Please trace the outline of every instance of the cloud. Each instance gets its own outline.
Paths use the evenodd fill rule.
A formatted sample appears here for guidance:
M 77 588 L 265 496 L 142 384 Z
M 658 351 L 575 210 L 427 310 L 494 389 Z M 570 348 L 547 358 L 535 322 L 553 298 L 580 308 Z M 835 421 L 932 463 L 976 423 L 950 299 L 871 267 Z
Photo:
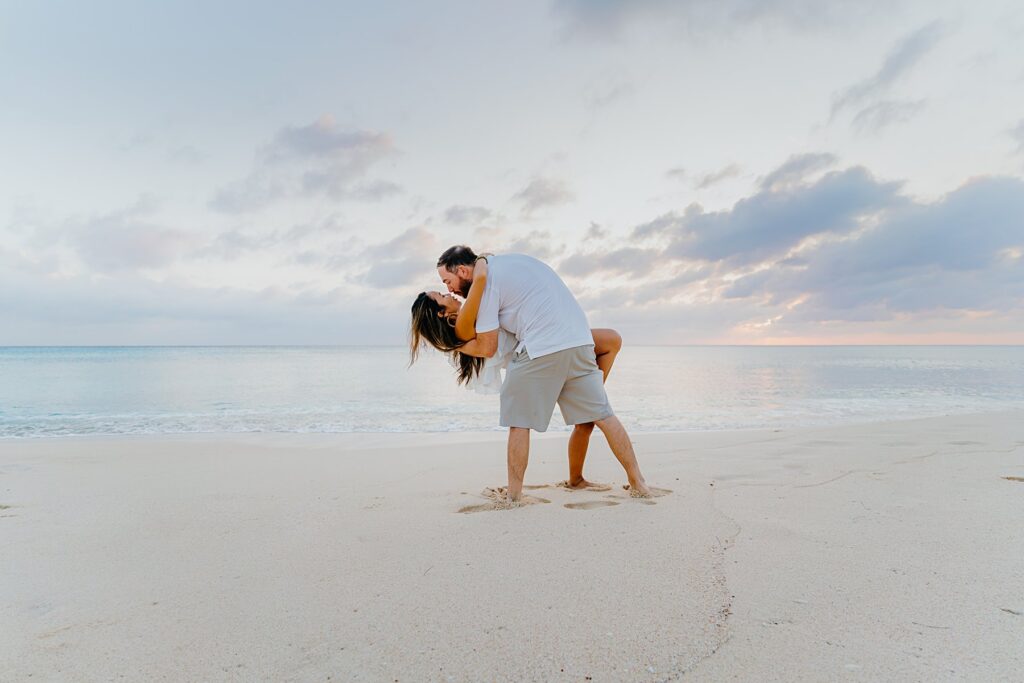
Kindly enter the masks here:
M 843 90 L 834 97 L 829 120 L 834 120 L 843 109 L 859 107 L 886 92 L 893 83 L 906 73 L 924 57 L 938 42 L 944 34 L 943 25 L 938 21 L 933 21 L 901 39 L 889 52 L 878 71 L 870 77 Z
M 332 214 L 320 220 L 262 232 L 246 231 L 236 228 L 216 234 L 205 246 L 194 251 L 189 255 L 199 258 L 220 258 L 230 261 L 236 260 L 251 252 L 299 246 L 308 239 L 331 238 L 350 232 L 352 228 L 341 221 L 337 214 Z M 303 259 L 310 264 L 313 259 L 308 255 Z M 319 258 L 318 262 L 325 261 Z
M 200 164 L 208 158 L 208 155 L 191 145 L 182 145 L 168 150 L 166 157 L 168 161 L 185 165 L 195 165 Z
M 556 243 L 550 232 L 544 231 L 532 231 L 522 236 L 507 238 L 493 250 L 498 253 L 524 253 L 545 261 L 558 256 L 564 252 L 565 244 Z
M 665 172 L 665 176 L 670 179 L 675 180 L 681 181 L 687 179 L 688 173 L 685 168 L 681 167 L 674 167 Z
M 695 179 L 694 187 L 697 189 L 706 189 L 723 181 L 740 175 L 740 167 L 735 164 L 729 164 L 721 169 L 705 174 Z
M 893 101 L 887 100 L 867 106 L 856 114 L 852 121 L 853 127 L 859 132 L 876 133 L 884 128 L 897 123 L 904 123 L 908 121 L 925 108 L 925 100 L 907 101 Z
M 272 140 L 259 150 L 249 175 L 221 189 L 210 202 L 211 208 L 224 212 L 237 213 L 257 210 L 285 197 L 320 196 L 336 200 L 347 199 L 378 201 L 401 191 L 399 185 L 386 181 L 360 182 L 373 166 L 396 152 L 389 134 L 374 131 L 341 129 L 330 116 L 324 116 L 308 125 L 282 128 Z
M 432 272 L 436 280 L 435 264 L 428 259 L 418 258 L 407 258 L 400 260 L 384 261 L 374 264 L 363 276 L 361 281 L 376 288 L 385 288 L 406 287 L 429 278 Z
M 455 225 L 479 224 L 491 217 L 492 213 L 489 209 L 480 206 L 460 205 L 452 205 L 444 212 L 444 220 Z
M 412 227 L 390 241 L 367 247 L 360 257 L 369 263 L 369 267 L 354 280 L 381 289 L 407 287 L 416 282 L 432 280 L 437 280 L 436 266 L 437 258 L 442 252 L 439 240 L 432 232 L 422 227 Z
M 265 172 L 255 172 L 243 180 L 237 181 L 226 186 L 216 193 L 209 203 L 209 207 L 214 210 L 226 213 L 241 213 L 250 212 L 268 206 L 285 196 L 288 192 L 286 185 Z
M 884 221 L 857 239 L 845 244 L 824 247 L 816 254 L 809 255 L 811 265 L 801 276 L 801 280 L 832 288 L 869 283 L 873 288 L 879 283 L 906 279 L 908 274 L 941 271 L 948 273 L 995 270 L 1005 266 L 1001 253 L 1008 248 L 1024 246 L 1024 182 L 1009 178 L 988 178 L 974 180 L 933 204 L 911 204 L 890 213 Z M 1008 266 L 1024 284 L 1024 264 L 1012 260 Z M 976 292 L 991 299 L 997 292 Z
M 218 232 L 191 230 L 165 225 L 158 217 L 158 205 L 151 198 L 143 197 L 131 206 L 93 216 L 54 220 L 44 219 L 32 212 L 20 211 L 9 227 L 10 235 L 18 237 L 23 252 L 32 254 L 31 261 L 40 265 L 40 277 L 87 273 L 123 278 L 134 271 L 161 270 L 161 277 L 173 276 L 177 265 L 197 265 L 211 261 L 218 264 L 241 263 L 256 253 L 255 263 L 271 259 L 282 264 L 297 263 L 333 271 L 351 271 L 353 253 L 363 247 L 351 226 L 334 213 L 313 221 L 268 229 L 252 225 L 235 226 Z
M 776 266 L 736 280 L 727 295 L 734 297 L 759 296 L 776 303 L 802 297 L 799 312 L 790 314 L 795 320 L 872 320 L 936 310 L 962 309 L 1002 312 L 1024 308 L 1024 231 L 1024 182 L 1011 178 L 980 178 L 973 181 L 933 203 L 907 203 L 887 213 L 878 224 L 850 239 L 824 243 L 805 254 L 803 262 L 795 267 Z
M 837 157 L 830 153 L 806 153 L 790 156 L 784 163 L 761 179 L 760 187 L 765 190 L 772 191 L 783 190 L 801 182 L 811 173 L 833 166 L 837 161 Z
M 12 234 L 21 233 L 25 235 L 24 242 L 40 260 L 51 259 L 55 264 L 63 260 L 57 254 L 70 255 L 93 272 L 108 273 L 141 269 L 156 269 L 165 267 L 177 261 L 205 241 L 205 237 L 195 232 L 160 224 L 155 217 L 157 206 L 151 198 L 143 197 L 129 207 L 84 218 L 73 218 L 59 222 L 46 222 L 25 217 L 30 223 L 23 223 L 19 219 L 12 228 Z
M 588 253 L 576 253 L 561 261 L 557 269 L 560 274 L 575 277 L 584 277 L 597 273 L 626 274 L 641 276 L 650 270 L 660 255 L 660 250 L 651 248 L 627 247 L 611 251 Z
M 573 201 L 575 197 L 565 182 L 560 180 L 540 178 L 535 178 L 526 187 L 513 196 L 512 200 L 520 203 L 523 216 L 530 216 L 542 209 L 563 205 Z
M 902 202 L 898 194 L 899 183 L 877 181 L 864 167 L 854 167 L 843 171 L 831 172 L 812 184 L 782 189 L 765 189 L 736 203 L 730 210 L 707 213 L 698 205 L 691 205 L 682 216 L 675 213 L 666 214 L 633 230 L 633 237 L 639 239 L 658 237 L 669 240 L 665 255 L 684 260 L 728 261 L 735 265 L 752 263 L 784 255 L 806 238 L 814 235 L 847 233 L 859 227 L 861 219 Z M 802 164 L 791 160 L 770 174 L 773 187 Z
M 1013 178 L 978 178 L 933 202 L 918 201 L 899 194 L 899 183 L 882 182 L 858 166 L 798 180 L 807 168 L 819 172 L 827 160 L 795 156 L 761 179 L 762 187 L 727 210 L 708 213 L 696 206 L 665 214 L 633 229 L 644 241 L 606 251 L 566 253 L 565 245 L 546 231 L 502 235 L 501 244 L 475 244 L 481 248 L 513 247 L 549 261 L 561 255 L 557 270 L 572 281 L 594 325 L 613 325 L 629 338 L 658 343 L 853 338 L 884 334 L 956 333 L 973 342 L 1019 339 L 1024 303 L 1024 181 Z M 396 238 L 346 250 L 345 263 L 362 265 L 362 270 L 328 292 L 303 281 L 251 291 L 229 288 L 196 288 L 166 278 L 159 283 L 125 266 L 105 277 L 57 274 L 49 251 L 0 247 L 0 301 L 9 322 L 2 335 L 4 343 L 366 343 L 403 341 L 412 287 L 438 283 L 433 261 L 445 245 L 426 227 L 413 226 Z M 153 205 L 144 203 L 91 220 L 59 224 L 52 232 L 32 236 L 64 245 L 75 227 L 98 221 L 120 226 L 152 221 Z M 333 229 L 348 237 L 347 226 L 294 225 L 271 232 L 275 239 L 302 241 Z M 160 248 L 152 256 L 120 258 L 117 264 L 167 262 Z M 265 238 L 238 231 L 232 238 L 245 249 Z
M 352 187 L 347 196 L 364 201 L 375 202 L 404 193 L 404 189 L 397 184 L 389 181 L 379 180 L 358 184 Z
M 1008 131 L 1009 135 L 1013 138 L 1017 145 L 1015 152 L 1017 154 L 1024 154 L 1024 119 L 1021 119 L 1013 128 Z
M 155 135 L 151 132 L 136 131 L 116 144 L 117 150 L 121 152 L 130 152 L 149 147 L 153 145 L 156 140 Z
M 130 269 L 165 267 L 175 261 L 197 240 L 195 236 L 184 230 L 163 227 L 149 223 L 131 214 L 114 214 L 99 218 L 79 228 L 69 239 L 85 262 L 95 270 L 106 272 Z
M 763 189 L 737 202 L 730 210 L 707 214 L 695 205 L 682 212 L 671 212 L 634 228 L 633 237 L 649 242 L 647 247 L 631 247 L 608 253 L 572 253 L 560 262 L 559 273 L 583 279 L 581 300 L 599 321 L 633 332 L 646 328 L 654 338 L 691 341 L 858 338 L 868 341 L 889 338 L 917 344 L 935 333 L 972 343 L 1020 340 L 1024 299 L 1024 180 L 1004 177 L 977 178 L 936 201 L 921 202 L 899 194 L 900 183 L 881 182 L 860 167 L 831 172 L 814 181 L 794 180 L 801 170 L 819 167 L 832 159 L 793 157 L 762 181 Z M 609 283 L 608 275 L 643 276 Z M 672 320 L 687 321 L 673 332 Z
M 367 247 L 362 256 L 372 259 L 384 259 L 418 255 L 427 259 L 433 264 L 441 253 L 439 248 L 435 257 L 433 250 L 439 246 L 439 241 L 435 235 L 424 227 L 412 227 L 389 241 Z
M 279 164 L 297 160 L 319 159 L 331 163 L 353 164 L 360 167 L 373 160 L 383 152 L 391 152 L 391 142 L 386 134 L 366 131 L 341 130 L 330 115 L 326 115 L 306 126 L 286 127 L 280 130 L 275 137 L 261 152 L 261 157 L 268 163 Z
M 631 233 L 632 239 L 643 240 L 668 235 L 678 230 L 684 229 L 686 219 L 694 215 L 698 215 L 704 211 L 699 204 L 693 203 L 687 209 L 682 217 L 675 212 L 669 212 L 646 223 L 636 226 Z
M 552 14 L 561 21 L 563 33 L 568 36 L 605 40 L 621 38 L 628 29 L 640 25 L 665 27 L 690 35 L 695 35 L 710 31 L 726 31 L 755 22 L 774 23 L 795 27 L 805 27 L 830 23 L 842 18 L 847 19 L 863 10 L 865 3 L 846 0 L 824 3 L 813 0 L 772 0 L 764 2 L 752 2 L 748 0 L 555 0 L 552 4 Z
M 0 344 L 26 345 L 133 344 L 357 344 L 402 343 L 406 333 L 408 310 L 405 296 L 396 301 L 378 299 L 372 307 L 362 298 L 349 295 L 350 287 L 321 291 L 295 286 L 270 286 L 257 291 L 224 287 L 196 287 L 171 280 L 155 281 L 135 273 L 121 273 L 115 278 L 97 278 L 87 275 L 62 278 L 44 277 L 24 265 L 0 269 L 0 305 L 9 324 L 0 329 Z
M 579 297 L 592 325 L 614 327 L 622 333 L 627 345 L 644 344 L 715 343 L 726 337 L 732 328 L 749 320 L 765 318 L 764 309 L 755 302 L 744 300 L 731 301 L 726 304 L 719 300 L 697 299 L 675 299 L 651 295 L 652 286 L 625 285 L 608 290 L 588 292 Z
M 592 85 L 587 88 L 584 94 L 584 99 L 588 107 L 592 109 L 600 109 L 627 98 L 633 94 L 636 89 L 634 85 L 627 81 L 617 81 L 600 85 Z

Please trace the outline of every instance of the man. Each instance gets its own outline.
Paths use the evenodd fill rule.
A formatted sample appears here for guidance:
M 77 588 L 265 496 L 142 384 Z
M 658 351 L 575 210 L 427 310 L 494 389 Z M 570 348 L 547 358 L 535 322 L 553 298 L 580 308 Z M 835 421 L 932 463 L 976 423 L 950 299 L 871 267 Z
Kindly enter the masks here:
M 497 351 L 499 326 L 514 335 L 518 343 L 500 392 L 500 425 L 508 428 L 508 501 L 519 502 L 529 453 L 530 430 L 546 431 L 557 402 L 567 425 L 594 423 L 604 434 L 613 452 L 626 472 L 633 495 L 649 496 L 650 492 L 641 473 L 628 435 L 609 404 L 603 383 L 602 373 L 596 363 L 590 326 L 582 309 L 566 285 L 550 267 L 535 258 L 520 254 L 488 256 L 488 278 L 476 322 L 476 348 L 481 355 L 491 358 Z M 445 251 L 438 260 L 438 273 L 450 292 L 466 297 L 472 282 L 478 256 L 468 246 L 454 246 Z

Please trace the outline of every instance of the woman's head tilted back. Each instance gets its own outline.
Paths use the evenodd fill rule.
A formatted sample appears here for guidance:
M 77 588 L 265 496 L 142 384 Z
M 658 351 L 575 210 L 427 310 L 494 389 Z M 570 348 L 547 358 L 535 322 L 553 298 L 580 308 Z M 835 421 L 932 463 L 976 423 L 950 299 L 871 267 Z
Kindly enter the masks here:
M 458 366 L 458 381 L 461 385 L 478 374 L 483 364 L 483 359 L 461 353 L 457 350 L 465 344 L 455 333 L 454 324 L 460 305 L 453 297 L 436 292 L 421 292 L 415 300 L 411 308 L 411 340 L 410 345 L 411 363 L 416 361 L 420 348 L 426 343 L 445 353 L 452 355 Z

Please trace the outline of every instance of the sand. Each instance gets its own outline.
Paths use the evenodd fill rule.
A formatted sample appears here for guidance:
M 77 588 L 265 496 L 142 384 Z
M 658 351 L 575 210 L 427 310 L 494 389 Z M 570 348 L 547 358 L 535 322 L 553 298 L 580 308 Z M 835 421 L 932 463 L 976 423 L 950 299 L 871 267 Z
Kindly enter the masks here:
M 594 439 L 586 477 L 611 488 L 576 491 L 564 489 L 566 433 L 535 436 L 527 478 L 529 505 L 496 511 L 493 488 L 504 484 L 503 434 L 337 435 L 204 435 L 0 441 L 0 680 L 468 681 L 495 680 L 991 680 L 1020 678 L 1024 655 L 1024 413 L 994 413 L 821 429 L 633 435 L 648 482 L 665 490 L 655 499 L 631 499 L 621 472 L 599 434 Z

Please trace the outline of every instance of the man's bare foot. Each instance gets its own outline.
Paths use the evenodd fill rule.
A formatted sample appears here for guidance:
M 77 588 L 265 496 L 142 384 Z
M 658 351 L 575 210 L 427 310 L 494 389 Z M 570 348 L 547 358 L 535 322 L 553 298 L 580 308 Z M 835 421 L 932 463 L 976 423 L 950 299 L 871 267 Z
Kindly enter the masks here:
M 483 496 L 490 498 L 496 502 L 506 503 L 513 507 L 518 506 L 522 498 L 522 493 L 514 497 L 510 497 L 506 486 L 488 487 L 483 490 Z
M 550 504 L 550 500 L 544 498 L 523 494 L 519 500 L 509 500 L 507 496 L 507 487 L 487 487 L 481 493 L 483 497 L 487 498 L 490 502 L 480 505 L 470 505 L 459 508 L 458 513 L 471 513 L 495 510 L 505 510 L 538 504 Z
M 639 484 L 636 489 L 630 484 L 623 485 L 623 489 L 630 492 L 630 496 L 641 498 L 652 498 L 665 496 L 674 492 L 670 489 L 661 488 L 647 485 L 643 483 L 643 490 L 639 489 Z
M 564 480 L 558 483 L 557 486 L 572 490 L 585 490 L 606 491 L 611 489 L 610 485 L 594 483 L 584 479 L 583 477 L 577 480 Z
M 631 481 L 630 484 L 624 486 L 623 488 L 629 491 L 631 497 L 640 498 L 651 498 L 653 494 L 650 488 L 642 481 Z

